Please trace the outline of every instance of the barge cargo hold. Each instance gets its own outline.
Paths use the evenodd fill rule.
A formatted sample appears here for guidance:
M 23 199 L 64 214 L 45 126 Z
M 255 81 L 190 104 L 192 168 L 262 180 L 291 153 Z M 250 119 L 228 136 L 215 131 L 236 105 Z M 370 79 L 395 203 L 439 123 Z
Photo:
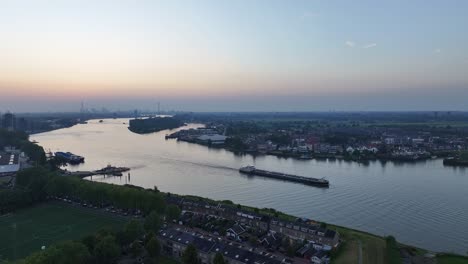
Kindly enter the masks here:
M 278 179 L 288 181 L 302 183 L 307 185 L 311 185 L 321 187 L 329 187 L 329 181 L 324 179 L 311 178 L 307 177 L 300 176 L 282 173 L 278 172 L 274 172 L 263 170 L 257 169 L 253 166 L 248 166 L 244 167 L 240 167 L 239 172 L 246 174 L 252 175 L 256 175 L 266 177 Z

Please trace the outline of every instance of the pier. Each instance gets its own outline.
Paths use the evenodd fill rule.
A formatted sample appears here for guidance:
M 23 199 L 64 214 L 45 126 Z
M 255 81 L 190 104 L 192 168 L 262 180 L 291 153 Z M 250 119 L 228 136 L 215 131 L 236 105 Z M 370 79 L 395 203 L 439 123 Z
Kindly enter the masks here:
M 98 170 L 92 171 L 77 171 L 73 172 L 65 171 L 64 170 L 63 175 L 68 176 L 77 176 L 82 178 L 97 175 L 105 175 L 118 176 L 122 176 L 123 174 L 121 173 L 128 171 L 130 171 L 130 168 L 124 167 L 116 167 L 109 165 L 106 167 Z
M 252 175 L 256 175 L 265 177 L 278 179 L 288 181 L 302 183 L 307 185 L 311 185 L 321 187 L 329 187 L 329 181 L 324 179 L 313 178 L 307 177 L 288 174 L 263 170 L 257 169 L 253 166 L 247 166 L 239 169 L 239 172 L 246 174 Z

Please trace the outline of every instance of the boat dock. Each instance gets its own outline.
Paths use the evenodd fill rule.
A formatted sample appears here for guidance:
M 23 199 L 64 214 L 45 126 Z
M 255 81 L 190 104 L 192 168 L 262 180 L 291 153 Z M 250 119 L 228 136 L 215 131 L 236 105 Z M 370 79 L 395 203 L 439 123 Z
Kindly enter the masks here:
M 239 172 L 246 174 L 252 175 L 256 175 L 265 177 L 278 179 L 288 181 L 302 183 L 307 185 L 311 185 L 321 187 L 329 187 L 329 181 L 324 179 L 313 178 L 307 177 L 288 174 L 257 169 L 253 166 L 248 166 L 244 167 L 240 167 Z
M 82 178 L 97 175 L 105 175 L 118 176 L 122 176 L 123 174 L 122 173 L 130 170 L 130 168 L 124 167 L 116 167 L 109 165 L 108 166 L 102 169 L 97 170 L 93 171 L 77 171 L 73 172 L 65 171 L 62 175 L 69 176 L 77 176 Z

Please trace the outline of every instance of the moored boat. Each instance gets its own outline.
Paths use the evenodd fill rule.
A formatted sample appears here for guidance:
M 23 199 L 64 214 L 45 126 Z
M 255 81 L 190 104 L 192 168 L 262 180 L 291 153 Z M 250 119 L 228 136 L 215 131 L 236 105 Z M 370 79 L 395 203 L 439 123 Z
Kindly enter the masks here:
M 55 152 L 55 156 L 63 159 L 67 162 L 71 164 L 76 164 L 83 163 L 85 158 L 81 156 L 73 154 L 74 153 L 68 152 Z

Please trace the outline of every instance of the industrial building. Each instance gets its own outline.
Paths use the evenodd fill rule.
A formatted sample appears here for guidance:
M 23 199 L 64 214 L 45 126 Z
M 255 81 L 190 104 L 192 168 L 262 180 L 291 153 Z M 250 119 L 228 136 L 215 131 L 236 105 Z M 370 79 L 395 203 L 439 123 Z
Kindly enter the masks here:
M 5 176 L 11 176 L 15 174 L 19 171 L 20 167 L 19 156 L 20 155 L 11 153 L 0 152 L 0 177 Z

